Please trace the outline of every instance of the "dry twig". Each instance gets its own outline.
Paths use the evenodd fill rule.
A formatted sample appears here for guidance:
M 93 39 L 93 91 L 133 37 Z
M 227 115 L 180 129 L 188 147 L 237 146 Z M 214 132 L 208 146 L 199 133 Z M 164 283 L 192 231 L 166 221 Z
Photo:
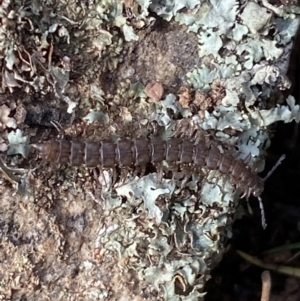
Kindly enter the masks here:
M 269 301 L 271 286 L 271 281 L 270 272 L 266 270 L 262 273 L 261 277 L 262 279 L 262 290 L 261 301 Z

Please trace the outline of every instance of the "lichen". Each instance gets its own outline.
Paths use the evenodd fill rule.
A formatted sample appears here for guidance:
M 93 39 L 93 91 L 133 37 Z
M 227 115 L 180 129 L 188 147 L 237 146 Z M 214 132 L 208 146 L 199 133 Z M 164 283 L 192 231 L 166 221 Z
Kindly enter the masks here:
M 124 169 L 113 182 L 116 170 L 92 170 L 82 167 L 59 166 L 41 161 L 33 151 L 29 154 L 29 144 L 58 136 L 52 122 L 67 139 L 94 140 L 145 137 L 156 135 L 164 139 L 177 135 L 192 139 L 213 138 L 222 152 L 234 152 L 237 158 L 245 158 L 252 169 L 258 171 L 263 169 L 262 153 L 270 144 L 270 132 L 267 127 L 277 121 L 300 121 L 300 109 L 292 96 L 285 97 L 282 91 L 289 88 L 290 82 L 286 76 L 292 45 L 300 23 L 299 7 L 288 5 L 275 6 L 266 1 L 241 3 L 235 0 L 187 1 L 157 1 L 141 0 L 133 1 L 99 0 L 84 2 L 62 0 L 54 6 L 50 1 L 7 1 L 0 3 L 0 62 L 2 70 L 0 104 L 0 148 L 5 162 L 0 161 L 1 226 L 1 269 L 0 299 L 103 300 L 204 300 L 204 287 L 214 263 L 219 261 L 225 252 L 240 195 L 227 177 L 215 171 L 202 170 L 191 174 L 182 188 L 184 172 L 174 172 L 160 180 L 160 175 L 150 168 L 142 175 Z M 163 168 L 173 171 L 167 162 L 163 162 Z M 13 188 L 19 191 L 13 196 Z

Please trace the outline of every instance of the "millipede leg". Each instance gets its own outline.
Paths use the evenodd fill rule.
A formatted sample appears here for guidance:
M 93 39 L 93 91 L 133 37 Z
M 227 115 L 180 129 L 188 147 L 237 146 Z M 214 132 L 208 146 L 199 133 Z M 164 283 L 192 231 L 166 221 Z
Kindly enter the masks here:
M 129 171 L 127 168 L 125 168 L 121 170 L 120 181 L 121 181 L 121 185 L 124 185 L 125 182 Z
M 145 174 L 146 170 L 146 166 L 144 165 L 137 165 L 135 168 L 133 175 L 135 177 L 140 176 L 138 177 L 143 177 Z
M 117 180 L 117 172 L 115 167 L 113 167 L 112 170 L 112 175 L 113 173 L 112 180 L 112 186 L 114 186 Z
M 248 194 L 248 190 L 250 189 L 246 189 L 240 198 L 243 198 L 247 196 Z
M 215 180 L 213 187 L 214 188 L 218 185 L 220 178 L 220 176 L 217 176 L 214 178 Z
M 248 165 L 250 163 L 252 155 L 251 157 L 251 153 L 249 153 L 245 158 L 244 160 L 243 160 L 246 165 Z
M 155 121 L 151 121 L 150 123 L 152 130 L 153 133 L 151 134 L 154 136 L 158 136 L 158 123 Z
M 55 127 L 59 134 L 60 137 L 61 135 L 60 139 L 63 139 L 65 137 L 65 133 L 64 129 L 58 121 L 51 121 L 51 124 Z
M 181 167 L 181 171 L 184 173 L 184 177 L 181 183 L 181 189 L 183 190 L 185 188 L 186 184 L 188 181 L 192 174 L 190 166 L 186 165 L 184 165 Z
M 146 165 L 141 165 L 140 168 L 140 176 L 143 177 L 145 175 L 146 171 Z
M 223 177 L 222 185 L 219 185 L 219 187 L 222 193 L 225 194 L 226 194 L 225 187 L 226 184 L 228 180 L 228 177 L 223 178 L 225 177 Z
M 185 175 L 181 183 L 181 190 L 183 190 L 185 188 L 186 184 L 188 181 L 191 175 L 190 172 L 189 174 L 185 174 Z
M 163 165 L 159 163 L 156 164 L 157 174 L 158 174 L 157 179 L 158 183 L 161 183 L 163 178 L 164 171 L 163 169 Z

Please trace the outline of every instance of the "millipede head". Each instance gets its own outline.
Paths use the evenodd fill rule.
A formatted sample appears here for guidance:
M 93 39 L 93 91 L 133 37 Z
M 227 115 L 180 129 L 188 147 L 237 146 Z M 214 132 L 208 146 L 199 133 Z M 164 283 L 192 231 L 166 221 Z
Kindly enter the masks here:
M 55 152 L 52 151 L 57 148 L 57 144 L 56 141 L 48 142 L 32 144 L 30 145 L 39 152 L 39 156 L 43 158 L 49 159 L 53 159 L 54 156 L 55 158 Z
M 35 144 L 31 144 L 30 146 L 35 149 L 38 150 L 39 153 L 41 153 L 45 152 L 45 145 L 42 143 L 39 143 Z

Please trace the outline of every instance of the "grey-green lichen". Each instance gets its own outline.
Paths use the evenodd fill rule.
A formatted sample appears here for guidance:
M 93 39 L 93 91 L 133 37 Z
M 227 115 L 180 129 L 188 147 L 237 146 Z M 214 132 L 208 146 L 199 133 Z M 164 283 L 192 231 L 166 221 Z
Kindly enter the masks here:
M 270 143 L 270 137 L 266 127 L 277 121 L 300 121 L 299 107 L 291 95 L 285 100 L 281 91 L 288 88 L 290 83 L 286 76 L 293 40 L 299 27 L 300 8 L 295 6 L 275 6 L 266 1 L 253 1 L 219 0 L 201 1 L 185 0 L 87 1 L 59 1 L 55 6 L 49 1 L 6 1 L 0 4 L 0 62 L 1 66 L 0 125 L 0 151 L 4 153 L 9 166 L 0 161 L 1 225 L 1 269 L 0 299 L 105 300 L 203 300 L 205 283 L 211 270 L 225 252 L 226 241 L 231 235 L 231 228 L 239 195 L 227 178 L 214 171 L 206 172 L 205 180 L 199 173 L 192 174 L 184 188 L 180 188 L 184 174 L 178 171 L 172 179 L 159 180 L 158 174 L 151 172 L 141 178 L 132 173 L 122 174 L 113 188 L 113 170 L 105 170 L 97 174 L 83 167 L 78 168 L 66 167 L 62 169 L 40 162 L 33 156 L 27 161 L 18 156 L 28 157 L 30 140 L 34 142 L 50 137 L 47 131 L 40 131 L 41 125 L 49 127 L 52 120 L 45 120 L 44 111 L 55 106 L 61 114 L 74 115 L 75 124 L 64 125 L 66 133 L 85 139 L 117 139 L 134 131 L 134 136 L 146 136 L 154 131 L 162 138 L 167 139 L 176 134 L 192 134 L 195 129 L 208 131 L 219 142 L 222 151 L 235 148 L 239 157 L 246 158 L 255 171 L 263 169 L 262 152 Z M 163 84 L 166 92 L 159 100 L 151 100 L 143 90 L 146 84 L 158 81 Z M 12 198 L 11 186 L 19 187 L 19 194 Z M 40 116 L 36 119 L 30 120 L 29 116 Z

